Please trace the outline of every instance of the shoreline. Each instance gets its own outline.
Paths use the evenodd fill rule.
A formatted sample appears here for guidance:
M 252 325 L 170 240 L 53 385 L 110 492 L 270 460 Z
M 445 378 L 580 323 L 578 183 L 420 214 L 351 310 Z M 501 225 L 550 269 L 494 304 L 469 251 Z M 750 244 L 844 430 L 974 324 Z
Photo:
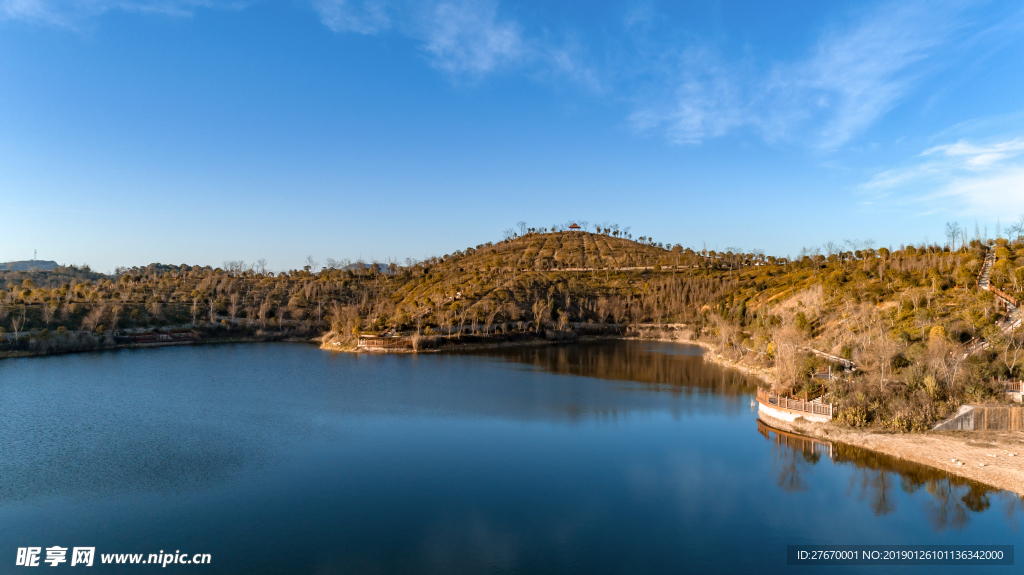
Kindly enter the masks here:
M 1013 492 L 1024 498 L 1024 433 L 1005 431 L 986 431 L 898 433 L 862 431 L 838 426 L 833 423 L 816 423 L 800 418 L 793 422 L 778 420 L 759 413 L 758 417 L 769 426 L 813 439 L 858 447 L 937 469 L 952 475 L 1000 489 Z
M 0 360 L 55 356 L 113 351 L 127 349 L 134 349 L 189 346 L 198 345 L 211 345 L 233 343 L 276 343 L 280 342 L 293 343 L 318 343 L 319 338 L 297 338 L 293 337 L 273 338 L 254 336 L 240 336 L 238 337 L 230 337 L 197 339 L 186 341 L 166 341 L 143 343 L 125 343 L 98 347 L 93 349 L 58 351 L 42 353 L 28 351 L 0 352 Z
M 771 427 L 815 439 L 858 447 L 937 469 L 962 478 L 1012 492 L 1024 497 L 1024 433 L 1009 431 L 936 431 L 896 433 L 879 430 L 860 430 L 831 423 L 815 423 L 801 417 L 793 422 L 787 422 L 764 415 L 759 410 L 758 417 Z M 737 369 L 770 385 L 774 377 L 766 370 L 740 364 L 716 354 L 710 344 L 683 337 L 666 337 L 670 332 L 659 331 L 656 336 L 646 338 L 643 333 L 631 339 L 680 343 L 699 346 L 705 350 L 704 359 L 722 366 Z

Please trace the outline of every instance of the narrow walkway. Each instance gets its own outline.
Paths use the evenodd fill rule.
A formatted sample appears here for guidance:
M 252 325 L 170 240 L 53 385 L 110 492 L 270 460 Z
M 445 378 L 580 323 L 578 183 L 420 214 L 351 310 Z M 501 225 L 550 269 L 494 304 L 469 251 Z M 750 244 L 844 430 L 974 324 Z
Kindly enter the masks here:
M 991 285 L 990 281 L 992 269 L 996 261 L 995 249 L 988 248 L 983 265 L 978 277 L 978 288 L 992 292 L 998 302 L 1002 303 L 1006 309 L 1006 317 L 997 324 L 1004 334 L 1010 334 L 1024 323 L 1024 310 L 1016 299 Z M 967 348 L 964 358 L 989 347 L 989 343 L 982 338 L 976 337 L 967 343 Z
M 809 347 L 802 346 L 798 346 L 798 349 L 808 352 L 831 361 L 839 363 L 844 366 L 845 369 L 856 370 L 857 368 L 854 362 L 850 360 Z
M 981 271 L 979 275 L 978 286 L 981 289 L 992 292 L 996 299 L 1003 304 L 1007 311 L 1006 318 L 998 325 L 1004 333 L 1010 333 L 1018 327 L 1024 322 L 1024 311 L 1020 308 L 1019 303 L 1015 298 L 992 286 L 990 282 L 991 272 L 996 260 L 995 250 L 989 248 L 986 254 L 985 260 Z M 970 353 L 977 350 L 971 350 Z
M 996 259 L 994 250 L 988 249 L 982 269 L 979 275 L 978 285 L 981 289 L 988 290 L 990 289 L 990 281 L 991 271 Z

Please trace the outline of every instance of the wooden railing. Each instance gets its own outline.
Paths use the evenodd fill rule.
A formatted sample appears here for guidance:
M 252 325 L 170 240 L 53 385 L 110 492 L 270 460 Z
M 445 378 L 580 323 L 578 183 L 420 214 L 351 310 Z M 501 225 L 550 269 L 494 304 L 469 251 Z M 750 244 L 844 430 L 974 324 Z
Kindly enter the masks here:
M 412 342 L 410 339 L 402 337 L 373 337 L 361 336 L 358 340 L 358 347 L 375 348 L 412 348 Z
M 1024 392 L 1024 381 L 1008 381 L 1004 383 L 1004 390 L 1007 392 L 1017 392 L 1019 393 Z
M 987 289 L 995 294 L 1007 302 L 1014 307 L 1020 307 L 1019 301 L 1015 298 L 993 286 L 991 286 Z
M 833 403 L 826 404 L 822 402 L 814 401 L 809 401 L 793 398 L 784 397 L 772 394 L 765 390 L 757 389 L 757 396 L 758 400 L 767 405 L 774 406 L 784 409 L 809 413 L 826 416 L 831 419 L 833 416 Z

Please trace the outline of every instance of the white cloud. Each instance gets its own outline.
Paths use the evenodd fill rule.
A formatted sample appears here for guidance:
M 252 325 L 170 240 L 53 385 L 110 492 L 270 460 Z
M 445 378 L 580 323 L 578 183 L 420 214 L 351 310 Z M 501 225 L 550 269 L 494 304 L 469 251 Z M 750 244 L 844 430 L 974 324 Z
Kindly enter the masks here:
M 312 4 L 324 25 L 336 32 L 343 33 L 377 34 L 386 30 L 392 30 L 419 41 L 420 47 L 434 67 L 452 74 L 480 75 L 491 71 L 503 64 L 517 61 L 527 53 L 520 26 L 514 20 L 499 17 L 497 0 L 389 0 L 313 0 Z
M 1020 213 L 1024 213 L 1024 166 L 1017 165 L 982 175 L 971 177 L 956 178 L 937 192 L 934 197 L 938 199 L 947 199 L 960 204 L 961 209 L 969 213 L 982 214 L 992 217 L 1013 217 Z
M 921 156 L 940 154 L 954 158 L 963 158 L 964 168 L 977 169 L 983 169 L 991 167 L 1001 161 L 1024 153 L 1024 138 L 1017 138 L 1012 140 L 983 146 L 975 145 L 962 140 L 950 145 L 937 146 L 923 152 Z
M 861 187 L 864 191 L 881 195 L 895 195 L 935 211 L 937 206 L 946 211 L 994 217 L 1011 216 L 1024 211 L 1024 157 L 1024 137 L 980 145 L 962 140 L 952 144 L 936 146 L 921 153 L 919 163 L 905 167 L 881 172 Z
M 843 145 L 896 106 L 911 91 L 924 70 L 922 66 L 936 48 L 948 41 L 955 29 L 956 12 L 931 4 L 887 5 L 864 16 L 852 26 L 823 33 L 813 49 L 804 58 L 757 68 L 748 60 L 727 62 L 711 48 L 668 48 L 653 72 L 674 91 L 671 98 L 645 96 L 631 120 L 638 129 L 664 128 L 669 139 L 676 142 L 699 142 L 741 127 L 753 128 L 769 141 L 802 137 L 825 149 Z M 626 27 L 635 28 L 634 20 L 629 20 Z
M 452 76 L 478 77 L 515 66 L 536 78 L 556 78 L 631 102 L 629 121 L 638 131 L 658 132 L 676 144 L 693 144 L 741 130 L 751 131 L 768 141 L 795 140 L 824 149 L 842 147 L 896 107 L 916 89 L 921 79 L 949 60 L 949 47 L 962 45 L 967 28 L 980 27 L 966 16 L 970 5 L 918 0 L 880 5 L 847 23 L 822 31 L 813 46 L 789 61 L 766 61 L 750 49 L 740 57 L 727 57 L 725 51 L 677 31 L 681 24 L 657 13 L 652 4 L 642 3 L 624 16 L 623 31 L 633 43 L 603 31 L 588 44 L 565 26 L 532 34 L 496 0 L 307 0 L 324 25 L 334 32 L 373 35 L 392 33 L 413 39 L 432 66 Z M 252 0 L 0 0 L 0 17 L 74 27 L 88 17 L 115 10 L 188 15 L 200 7 L 240 8 Z M 993 149 L 970 160 L 977 168 L 1003 160 L 1011 150 Z M 995 26 L 976 36 L 1014 36 L 1016 28 Z M 938 156 L 957 152 L 938 148 L 929 153 Z
M 323 24 L 335 32 L 353 32 L 363 34 L 376 34 L 391 27 L 391 19 L 388 13 L 388 4 L 381 0 L 313 0 L 313 9 L 318 13 Z
M 660 98 L 660 102 L 651 106 L 642 106 L 629 117 L 632 123 L 639 131 L 663 127 L 669 140 L 675 143 L 698 143 L 707 138 L 721 136 L 729 130 L 745 123 L 750 114 L 745 110 L 739 82 L 729 67 L 724 65 L 707 50 L 693 48 L 685 50 L 674 58 L 677 67 L 671 84 L 675 90 Z
M 48 25 L 75 28 L 90 18 L 111 11 L 118 11 L 142 13 L 154 13 L 178 17 L 189 16 L 198 8 L 240 9 L 248 4 L 249 0 L 0 0 L 0 20 L 18 20 Z
M 827 33 L 820 39 L 813 56 L 804 61 L 777 69 L 767 91 L 778 94 L 772 100 L 783 115 L 794 117 L 820 115 L 821 125 L 816 129 L 820 144 L 826 148 L 842 145 L 892 109 L 912 88 L 921 72 L 915 66 L 929 57 L 930 51 L 945 41 L 953 30 L 954 16 L 935 4 L 888 5 L 872 14 L 852 29 Z
M 520 27 L 514 21 L 501 19 L 497 13 L 497 3 L 484 1 L 441 2 L 430 10 L 430 17 L 420 26 L 425 44 L 424 49 L 430 56 L 433 64 L 440 69 L 452 73 L 482 74 L 490 71 L 501 64 L 514 61 L 524 54 L 524 48 Z

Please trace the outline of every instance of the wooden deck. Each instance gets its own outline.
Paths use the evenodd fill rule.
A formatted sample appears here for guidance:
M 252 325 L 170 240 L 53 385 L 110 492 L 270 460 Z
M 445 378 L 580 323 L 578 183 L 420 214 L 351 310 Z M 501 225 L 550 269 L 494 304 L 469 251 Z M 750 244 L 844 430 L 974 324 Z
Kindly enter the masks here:
M 795 398 L 778 396 L 762 389 L 758 388 L 757 393 L 757 401 L 763 405 L 770 408 L 792 413 L 798 415 L 808 414 L 826 418 L 830 420 L 834 417 L 834 406 L 830 403 L 826 404 L 820 398 L 809 401 Z
M 402 337 L 388 337 L 370 336 L 359 336 L 358 340 L 357 347 L 369 350 L 375 350 L 413 349 L 412 338 Z

